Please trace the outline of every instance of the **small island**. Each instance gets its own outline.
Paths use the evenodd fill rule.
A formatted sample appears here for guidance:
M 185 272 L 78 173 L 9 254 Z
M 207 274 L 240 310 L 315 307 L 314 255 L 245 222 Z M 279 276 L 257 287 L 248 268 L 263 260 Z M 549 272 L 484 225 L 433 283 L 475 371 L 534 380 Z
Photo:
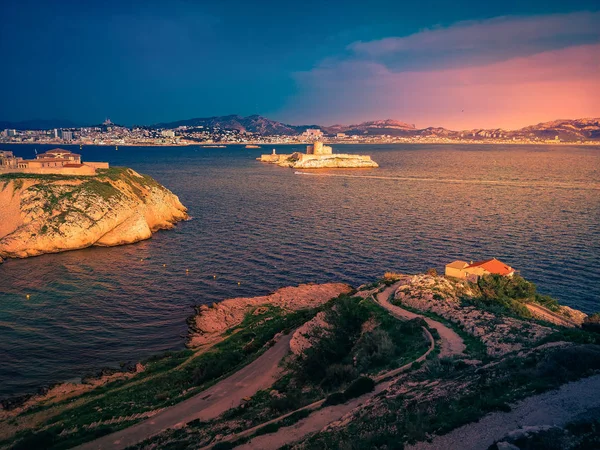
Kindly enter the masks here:
M 173 193 L 149 176 L 139 174 L 132 169 L 120 167 L 109 168 L 107 163 L 82 163 L 81 156 L 62 149 L 55 149 L 40 155 L 35 160 L 25 160 L 13 156 L 11 152 L 0 152 L 0 262 L 7 258 L 20 258 L 96 246 L 112 246 L 131 243 L 150 238 L 155 230 L 173 228 L 175 223 L 187 219 L 187 210 Z
M 272 154 L 263 154 L 257 160 L 278 165 L 284 167 L 289 167 L 299 169 L 341 168 L 376 168 L 380 166 L 367 155 L 341 154 L 334 154 L 331 146 L 325 146 L 322 142 L 318 141 L 307 146 L 307 153 L 295 152 L 291 154 L 277 154 L 274 148 Z

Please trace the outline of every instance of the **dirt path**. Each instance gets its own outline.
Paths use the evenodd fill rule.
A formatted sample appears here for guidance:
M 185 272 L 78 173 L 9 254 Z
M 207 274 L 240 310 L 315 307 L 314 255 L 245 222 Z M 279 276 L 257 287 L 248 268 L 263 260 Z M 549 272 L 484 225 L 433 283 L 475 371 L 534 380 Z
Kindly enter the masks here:
M 544 307 L 543 306 L 530 303 L 525 304 L 525 305 L 535 318 L 541 319 L 554 324 L 566 327 L 574 328 L 580 326 L 579 324 Z
M 430 328 L 435 328 L 439 333 L 441 340 L 441 344 L 440 357 L 445 357 L 457 355 L 462 355 L 466 347 L 463 340 L 455 331 L 443 324 L 429 318 L 404 309 L 389 302 L 389 298 L 397 289 L 400 283 L 394 283 L 375 296 L 376 301 L 379 304 L 394 316 L 400 318 L 409 320 L 419 317 L 424 319 Z
M 296 442 L 311 433 L 318 432 L 331 423 L 340 419 L 346 414 L 362 404 L 370 398 L 388 388 L 391 382 L 387 382 L 378 384 L 374 391 L 343 404 L 323 408 L 314 412 L 308 417 L 291 426 L 282 428 L 276 432 L 256 437 L 247 443 L 237 447 L 236 450 L 274 450 L 278 449 L 284 445 Z
M 276 379 L 279 372 L 278 364 L 289 350 L 291 334 L 280 338 L 275 345 L 254 361 L 229 377 L 221 381 L 204 391 L 184 401 L 162 411 L 148 420 L 75 448 L 88 450 L 97 449 L 122 449 L 145 440 L 169 428 L 178 428 L 195 419 L 208 420 L 217 417 L 228 409 L 238 406 L 244 397 L 250 397 L 260 390 L 269 387 Z
M 504 413 L 490 413 L 477 422 L 456 429 L 446 435 L 435 437 L 432 442 L 423 442 L 406 448 L 410 450 L 474 450 L 485 449 L 517 428 L 529 426 L 554 425 L 561 426 L 575 419 L 589 410 L 600 406 L 600 374 L 567 384 L 557 390 L 531 397 L 515 404 L 510 412 Z

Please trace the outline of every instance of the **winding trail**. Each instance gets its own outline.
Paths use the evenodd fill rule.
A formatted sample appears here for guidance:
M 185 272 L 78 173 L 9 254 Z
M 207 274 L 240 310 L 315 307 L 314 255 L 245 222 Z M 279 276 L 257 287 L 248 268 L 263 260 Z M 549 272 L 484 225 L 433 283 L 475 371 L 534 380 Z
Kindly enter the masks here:
M 553 425 L 561 426 L 576 419 L 591 409 L 600 407 L 600 398 L 597 394 L 600 390 L 600 374 L 563 385 L 559 389 L 525 399 L 515 404 L 510 412 L 503 413 L 499 412 L 488 414 L 475 423 L 468 424 L 456 429 L 445 435 L 434 437 L 431 442 L 420 442 L 412 446 L 406 446 L 407 450 L 473 450 L 486 449 L 496 441 L 500 440 L 512 431 L 522 427 L 532 426 Z
M 165 409 L 151 418 L 132 426 L 77 447 L 82 450 L 124 449 L 152 437 L 169 428 L 178 428 L 195 419 L 206 420 L 214 419 L 227 410 L 239 405 L 244 397 L 250 397 L 260 390 L 268 388 L 276 380 L 280 370 L 279 363 L 288 352 L 291 334 L 280 338 L 273 346 L 255 360 L 232 375 L 200 393 L 182 402 Z
M 276 423 L 302 410 L 312 410 L 313 412 L 307 417 L 290 426 L 283 427 L 273 433 L 256 436 L 246 443 L 235 448 L 242 450 L 275 450 L 286 444 L 290 444 L 299 440 L 309 434 L 318 432 L 332 423 L 339 420 L 372 397 L 387 389 L 395 382 L 393 378 L 411 369 L 414 363 L 425 361 L 429 355 L 435 348 L 435 340 L 427 328 L 423 327 L 424 335 L 429 342 L 429 349 L 418 358 L 398 368 L 390 370 L 373 377 L 373 379 L 377 384 L 374 391 L 342 404 L 321 408 L 325 400 L 323 399 L 254 427 L 227 437 L 220 442 L 230 442 L 243 437 L 249 437 L 261 428 L 269 424 Z M 206 450 L 213 448 L 214 442 L 207 446 L 199 450 Z
M 409 320 L 416 318 L 420 318 L 424 319 L 430 328 L 435 328 L 440 335 L 441 341 L 440 357 L 446 357 L 458 355 L 464 355 L 464 351 L 466 347 L 463 340 L 455 331 L 443 324 L 427 317 L 404 309 L 398 306 L 391 304 L 389 300 L 391 295 L 395 293 L 401 282 L 398 282 L 388 287 L 378 294 L 374 296 L 377 303 L 393 315 L 398 318 Z

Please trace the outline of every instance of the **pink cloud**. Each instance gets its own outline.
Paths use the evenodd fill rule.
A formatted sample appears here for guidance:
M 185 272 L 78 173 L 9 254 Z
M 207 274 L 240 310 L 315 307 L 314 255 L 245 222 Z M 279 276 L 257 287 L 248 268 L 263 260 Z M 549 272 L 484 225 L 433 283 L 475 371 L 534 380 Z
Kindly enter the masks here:
M 548 48 L 548 46 L 560 46 L 567 42 L 582 40 L 586 43 L 600 40 L 600 12 L 584 12 L 525 17 L 500 17 L 479 21 L 464 21 L 445 28 L 426 29 L 406 37 L 393 37 L 365 42 L 355 42 L 348 47 L 358 54 L 374 57 L 409 52 L 442 52 L 451 50 L 467 52 L 524 50 L 528 48 Z
M 600 44 L 571 47 L 479 66 L 429 71 L 395 72 L 380 63 L 356 60 L 343 62 L 327 61 L 310 71 L 296 74 L 301 93 L 287 106 L 295 115 L 289 119 L 324 123 L 361 121 L 366 119 L 393 118 L 423 126 L 437 125 L 457 129 L 484 127 L 518 128 L 533 123 L 561 118 L 600 117 Z

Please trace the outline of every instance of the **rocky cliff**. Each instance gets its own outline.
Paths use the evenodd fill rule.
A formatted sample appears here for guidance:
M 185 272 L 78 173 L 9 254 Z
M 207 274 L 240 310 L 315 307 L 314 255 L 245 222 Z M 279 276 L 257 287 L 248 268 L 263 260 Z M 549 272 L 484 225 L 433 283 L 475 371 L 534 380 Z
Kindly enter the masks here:
M 296 287 L 288 287 L 282 288 L 269 295 L 249 298 L 238 298 L 228 299 L 210 306 L 206 305 L 200 305 L 196 307 L 195 314 L 187 320 L 189 328 L 187 346 L 192 348 L 217 342 L 222 339 L 223 333 L 241 323 L 247 313 L 255 309 L 255 312 L 261 312 L 255 308 L 268 306 L 281 308 L 292 311 L 320 306 L 329 300 L 342 294 L 347 294 L 352 291 L 352 287 L 342 283 L 327 283 L 323 284 L 302 284 Z
M 17 174 L 0 175 L 0 258 L 26 257 L 94 246 L 112 246 L 131 243 L 150 238 L 152 233 L 160 229 L 172 228 L 175 223 L 187 218 L 186 208 L 181 204 L 177 196 L 151 178 L 126 168 L 113 168 L 105 170 L 100 170 L 98 176 L 72 176 Z

